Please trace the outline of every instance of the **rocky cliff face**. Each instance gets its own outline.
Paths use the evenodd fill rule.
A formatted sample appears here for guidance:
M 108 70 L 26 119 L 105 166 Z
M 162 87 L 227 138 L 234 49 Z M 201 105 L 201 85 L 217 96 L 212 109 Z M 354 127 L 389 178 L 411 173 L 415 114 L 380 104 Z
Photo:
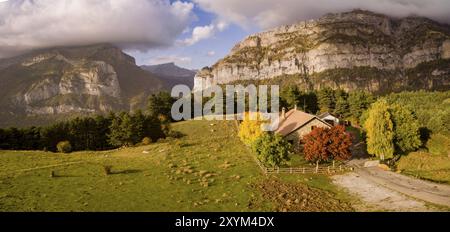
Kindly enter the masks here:
M 395 91 L 406 89 L 450 89 L 450 66 L 448 61 L 450 53 L 450 27 L 422 18 L 413 17 L 401 19 L 395 19 L 382 15 L 359 10 L 346 13 L 330 14 L 318 19 L 278 28 L 250 36 L 235 46 L 229 55 L 211 67 L 205 69 L 198 73 L 195 79 L 197 90 L 210 84 L 223 84 L 248 80 L 261 80 L 277 78 L 290 78 L 305 89 L 317 89 L 326 86 L 348 90 L 363 89 L 374 92 L 382 92 Z
M 110 45 L 96 45 L 87 47 L 67 48 L 61 48 L 38 51 L 18 57 L 0 61 L 0 109 L 1 107 L 0 119 L 7 117 L 13 118 L 22 116 L 85 113 L 105 113 L 110 111 L 127 110 L 132 110 L 143 106 L 148 95 L 160 90 L 164 84 L 160 79 L 136 66 L 134 58 L 124 54 L 121 50 Z

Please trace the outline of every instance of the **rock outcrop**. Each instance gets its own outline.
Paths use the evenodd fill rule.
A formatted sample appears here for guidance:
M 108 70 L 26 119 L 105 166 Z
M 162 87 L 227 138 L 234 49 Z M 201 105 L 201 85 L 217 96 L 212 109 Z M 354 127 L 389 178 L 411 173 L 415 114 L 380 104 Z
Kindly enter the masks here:
M 433 90 L 450 89 L 450 50 L 450 27 L 424 18 L 412 17 L 396 19 L 387 16 L 366 11 L 357 10 L 347 13 L 329 14 L 317 20 L 312 20 L 278 28 L 250 36 L 235 46 L 229 55 L 211 67 L 201 70 L 195 77 L 196 91 L 205 87 L 201 85 L 218 84 L 223 84 L 253 80 L 279 79 L 290 78 L 306 90 L 319 89 L 325 86 L 347 90 L 363 89 L 373 92 L 387 92 L 414 89 L 428 89 Z

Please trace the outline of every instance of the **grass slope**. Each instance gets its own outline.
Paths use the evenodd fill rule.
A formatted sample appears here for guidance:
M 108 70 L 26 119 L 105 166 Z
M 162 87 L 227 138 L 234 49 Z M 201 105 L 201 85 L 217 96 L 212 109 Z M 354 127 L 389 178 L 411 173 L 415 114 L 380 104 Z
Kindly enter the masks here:
M 81 152 L 68 155 L 40 152 L 0 151 L 0 211 L 170 211 L 270 211 L 274 210 L 287 211 L 345 211 L 352 210 L 346 202 L 351 199 L 331 183 L 328 177 L 303 175 L 268 177 L 263 175 L 254 161 L 252 156 L 236 137 L 234 122 L 190 121 L 174 124 L 174 129 L 187 135 L 181 139 L 163 141 L 147 146 L 103 152 Z M 106 175 L 103 166 L 112 166 L 112 175 Z M 51 166 L 75 162 L 71 165 L 53 167 Z

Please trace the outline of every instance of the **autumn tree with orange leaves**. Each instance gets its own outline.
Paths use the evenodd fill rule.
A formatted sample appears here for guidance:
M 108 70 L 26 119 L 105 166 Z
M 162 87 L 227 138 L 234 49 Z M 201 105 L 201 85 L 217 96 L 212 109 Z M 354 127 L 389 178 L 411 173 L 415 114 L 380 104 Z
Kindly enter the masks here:
M 322 162 L 334 161 L 336 160 L 340 161 L 347 160 L 351 157 L 351 153 L 350 149 L 352 144 L 352 139 L 350 134 L 346 133 L 344 126 L 335 126 L 330 129 L 328 128 L 315 128 L 311 133 L 307 135 L 303 138 L 305 159 L 312 162 L 315 162 L 317 167 Z

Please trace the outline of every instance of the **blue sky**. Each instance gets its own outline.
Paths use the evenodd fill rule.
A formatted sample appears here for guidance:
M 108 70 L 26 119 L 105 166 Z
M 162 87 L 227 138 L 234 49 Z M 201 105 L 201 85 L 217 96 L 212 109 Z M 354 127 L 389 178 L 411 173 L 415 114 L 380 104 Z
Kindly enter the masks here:
M 258 31 L 258 29 L 254 27 L 250 28 L 244 28 L 236 24 L 231 23 L 222 31 L 218 31 L 212 36 L 202 40 L 192 45 L 183 45 L 175 43 L 173 46 L 168 47 L 153 49 L 144 52 L 135 50 L 126 50 L 126 52 L 136 58 L 136 62 L 140 65 L 148 65 L 172 62 L 181 67 L 184 67 L 190 69 L 200 69 L 206 66 L 211 66 L 220 59 L 226 56 L 234 46 L 237 43 L 249 35 Z M 193 11 L 195 18 L 189 27 L 178 39 L 182 41 L 191 37 L 193 29 L 198 26 L 201 27 L 210 25 L 217 20 L 217 15 L 203 11 L 196 3 Z

